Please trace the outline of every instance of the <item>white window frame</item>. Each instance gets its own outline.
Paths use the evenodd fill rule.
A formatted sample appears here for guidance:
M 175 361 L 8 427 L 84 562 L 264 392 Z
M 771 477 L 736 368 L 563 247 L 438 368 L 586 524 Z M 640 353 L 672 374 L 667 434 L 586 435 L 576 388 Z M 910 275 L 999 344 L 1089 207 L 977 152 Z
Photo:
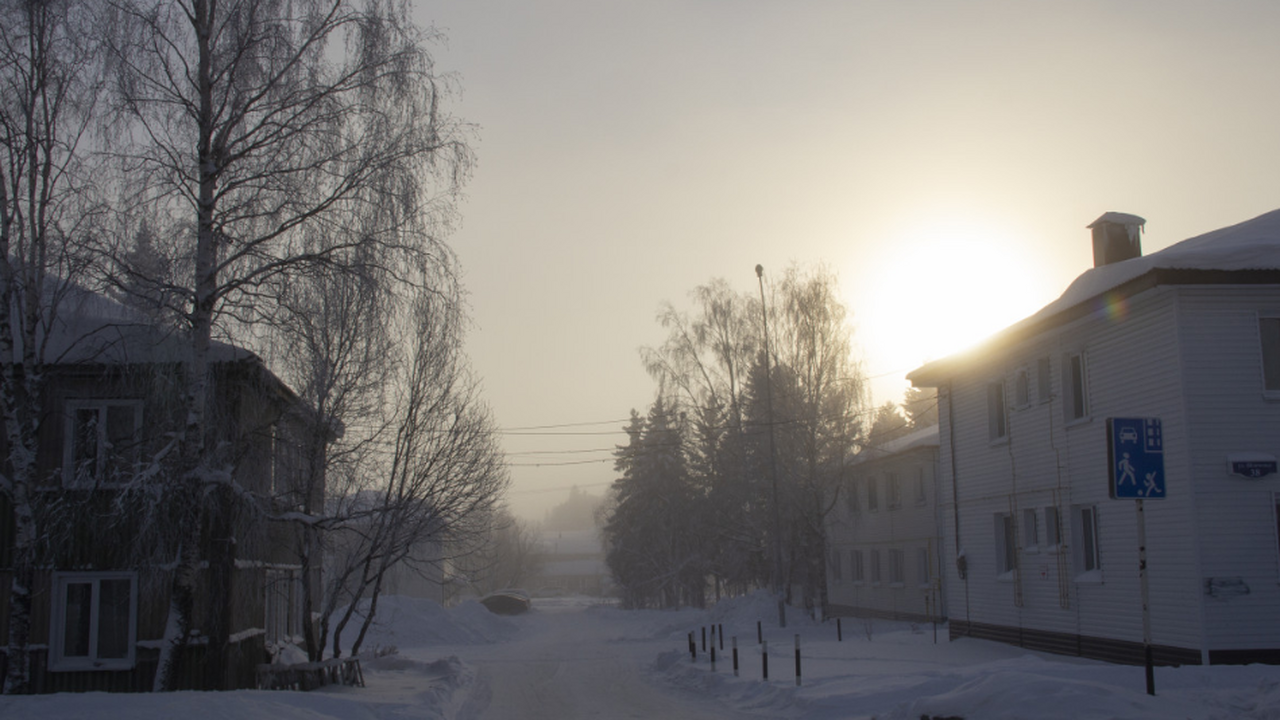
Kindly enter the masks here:
M 1012 405 L 1015 409 L 1022 409 L 1030 406 L 1031 402 L 1030 389 L 1031 382 L 1029 368 L 1019 368 L 1014 377 L 1014 397 Z
M 1017 568 L 1017 530 L 1014 516 L 1006 511 L 994 514 L 994 540 L 996 567 L 996 575 L 998 579 L 1012 579 L 1013 575 Z
M 302 637 L 302 591 L 299 571 L 291 569 L 267 568 L 264 574 L 264 617 L 265 641 L 270 642 L 291 642 Z
M 1072 541 L 1074 569 L 1077 582 L 1100 582 L 1102 572 L 1098 515 L 1097 505 L 1072 505 Z
M 1270 316 L 1258 316 L 1258 325 L 1260 356 L 1260 369 L 1264 396 L 1270 398 L 1280 398 L 1280 317 Z
M 1086 354 L 1082 351 L 1064 354 L 1062 372 L 1064 422 L 1068 424 L 1082 423 L 1089 420 L 1091 410 L 1089 401 L 1088 384 L 1088 364 Z
M 899 548 L 892 548 L 888 550 L 889 559 L 889 582 L 892 587 L 901 587 L 905 586 L 905 551 Z
M 1008 409 L 1003 380 L 997 380 L 988 383 L 986 388 L 989 441 L 993 443 L 1006 442 L 1008 437 Z
M 878 490 L 878 481 L 876 476 L 873 475 L 867 478 L 867 508 L 868 512 L 878 512 L 879 507 Z
M 1056 550 L 1062 543 L 1063 538 L 1061 521 L 1060 508 L 1056 506 L 1047 506 L 1044 508 L 1045 528 L 1045 540 L 1046 550 Z
M 108 467 L 110 444 L 106 436 L 107 431 L 106 414 L 110 407 L 133 407 L 133 438 L 136 443 L 141 437 L 143 402 L 139 399 L 103 398 L 73 398 L 65 400 L 65 415 L 63 449 L 63 483 L 66 488 L 114 487 L 121 485 L 100 476 Z M 77 413 L 83 410 L 97 410 L 102 414 L 97 425 L 96 452 L 97 476 L 79 479 L 75 463 L 78 437 L 77 428 Z
M 886 483 L 888 499 L 888 508 L 891 510 L 900 508 L 902 504 L 902 498 L 901 485 L 899 475 L 896 471 L 888 471 L 886 474 Z
M 850 575 L 851 579 L 854 584 L 865 584 L 865 570 L 863 552 L 861 549 L 854 549 L 850 551 Z
M 1042 404 L 1050 402 L 1052 398 L 1051 358 L 1047 356 L 1037 359 L 1037 399 L 1038 403 Z
M 50 671 L 104 671 L 132 669 L 136 663 L 138 582 L 136 572 L 54 572 L 52 580 L 53 596 L 50 611 L 50 641 L 48 665 Z M 128 647 L 126 656 L 122 658 L 98 658 L 101 602 L 100 586 L 104 580 L 129 580 L 129 599 L 127 639 Z M 66 626 L 66 600 L 68 586 L 88 583 L 91 587 L 90 615 L 88 631 L 89 647 L 88 654 L 84 656 L 65 656 Z
M 1035 508 L 1029 508 L 1022 511 L 1022 521 L 1020 529 L 1022 537 L 1022 551 L 1028 553 L 1039 553 L 1038 520 Z

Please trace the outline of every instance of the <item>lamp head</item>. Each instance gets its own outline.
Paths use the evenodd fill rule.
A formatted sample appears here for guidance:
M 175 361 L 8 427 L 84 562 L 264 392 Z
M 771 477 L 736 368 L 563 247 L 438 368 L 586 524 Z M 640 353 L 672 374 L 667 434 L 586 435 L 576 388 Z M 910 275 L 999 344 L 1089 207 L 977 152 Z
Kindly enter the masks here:
M 757 264 L 755 268 L 756 273 L 758 278 L 762 278 L 763 272 L 763 265 Z

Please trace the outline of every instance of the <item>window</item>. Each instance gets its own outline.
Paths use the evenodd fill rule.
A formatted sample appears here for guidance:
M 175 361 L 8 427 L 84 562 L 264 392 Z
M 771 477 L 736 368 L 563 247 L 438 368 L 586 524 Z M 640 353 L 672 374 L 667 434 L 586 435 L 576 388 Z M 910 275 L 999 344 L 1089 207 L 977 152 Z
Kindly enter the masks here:
M 1037 400 L 1041 403 L 1047 403 L 1052 399 L 1051 366 L 1050 357 L 1042 357 L 1037 362 Z
M 1085 418 L 1088 414 L 1085 359 L 1082 353 L 1067 355 L 1064 360 L 1064 414 L 1067 421 L 1079 420 Z
M 302 591 L 299 574 L 290 569 L 268 569 L 265 574 L 265 641 L 274 643 L 288 642 L 293 638 L 302 636 Z
M 988 385 L 988 405 L 989 439 L 994 441 L 1005 438 L 1007 434 L 1007 411 L 1005 401 L 1003 382 L 993 382 Z
M 927 503 L 926 486 L 926 475 L 924 466 L 921 466 L 916 468 L 915 489 L 915 503 L 918 505 L 923 505 Z
M 64 448 L 64 484 L 69 487 L 90 487 L 101 484 L 119 484 L 127 479 L 125 475 L 136 460 L 141 423 L 141 402 L 137 400 L 68 400 L 67 405 L 66 441 Z
M 881 583 L 880 553 L 878 549 L 870 549 L 871 579 L 872 583 Z
M 847 485 L 846 498 L 847 509 L 850 514 L 857 513 L 860 509 L 859 494 L 858 483 L 856 479 L 851 479 Z
M 1280 549 L 1280 493 L 1274 493 L 1273 497 L 1275 509 L 1276 530 L 1276 534 L 1278 545 L 1278 549 Z
M 1054 506 L 1049 506 L 1044 509 L 1045 539 L 1045 543 L 1048 548 L 1054 548 L 1062 544 L 1062 538 L 1058 508 Z
M 895 509 L 901 507 L 901 490 L 899 478 L 897 472 L 888 472 L 886 476 L 886 481 L 888 496 L 888 505 L 890 509 Z
M 1022 516 L 1023 551 L 1028 552 L 1038 552 L 1038 530 L 1037 515 L 1035 509 L 1024 509 Z
M 900 549 L 891 549 L 888 554 L 889 556 L 889 567 L 890 581 L 892 584 L 901 585 L 905 583 L 904 551 Z
M 1019 370 L 1015 376 L 1014 391 L 1014 406 L 1018 408 L 1027 407 L 1030 403 L 1030 375 L 1028 370 L 1024 368 Z
M 1098 543 L 1097 510 L 1096 506 L 1073 506 L 1072 513 L 1074 558 L 1077 575 L 1100 570 L 1100 556 Z
M 132 573 L 54 573 L 54 599 L 51 624 L 49 664 L 52 671 L 130 669 L 135 665 L 136 607 L 136 576 Z
M 1013 516 L 1008 513 L 996 513 L 995 518 L 995 531 L 996 565 L 997 575 L 1005 575 L 1011 573 L 1016 569 L 1017 561 L 1017 551 L 1015 525 Z
M 863 554 L 861 550 L 854 549 L 850 552 L 851 578 L 852 581 L 858 583 L 864 582 L 865 578 L 863 560 Z
M 932 580 L 931 565 L 928 548 L 921 547 L 917 549 L 917 574 L 919 585 L 923 587 L 929 586 Z
M 1280 318 L 1259 318 L 1259 331 L 1261 343 L 1263 369 L 1264 389 L 1270 392 L 1280 392 Z
M 878 510 L 878 495 L 877 480 L 874 476 L 867 478 L 867 506 L 868 510 L 874 512 Z
M 831 559 L 832 577 L 834 584 L 840 584 L 843 580 L 842 554 L 839 549 L 833 549 Z

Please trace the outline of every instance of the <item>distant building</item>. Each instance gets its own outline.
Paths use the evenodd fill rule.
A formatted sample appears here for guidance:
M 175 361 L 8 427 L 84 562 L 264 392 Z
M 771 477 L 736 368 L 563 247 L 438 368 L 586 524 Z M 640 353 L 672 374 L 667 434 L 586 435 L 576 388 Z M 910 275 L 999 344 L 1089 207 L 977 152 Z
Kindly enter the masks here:
M 603 595 L 610 586 L 602 541 L 598 529 L 580 530 L 543 530 L 539 537 L 540 572 L 530 582 L 530 588 L 535 596 L 579 594 L 593 596 Z
M 828 515 L 827 528 L 831 556 L 827 565 L 828 614 L 918 621 L 945 620 L 939 561 L 939 522 L 936 514 L 937 492 L 938 427 L 919 429 L 905 436 L 863 451 L 848 469 L 837 507 Z
M 1096 266 L 1082 274 L 1059 299 L 973 350 L 925 365 L 908 375 L 915 387 L 938 387 L 940 407 L 940 511 L 951 635 L 993 639 L 1035 649 L 1127 662 L 1141 662 L 1144 647 L 1137 500 L 1112 498 L 1112 493 L 1143 496 L 1152 639 L 1157 663 L 1280 662 L 1280 473 L 1275 472 L 1280 449 L 1280 215 L 1278 211 L 1141 256 L 1142 218 L 1110 212 L 1092 225 Z M 1137 473 L 1131 460 L 1140 457 L 1148 464 Z

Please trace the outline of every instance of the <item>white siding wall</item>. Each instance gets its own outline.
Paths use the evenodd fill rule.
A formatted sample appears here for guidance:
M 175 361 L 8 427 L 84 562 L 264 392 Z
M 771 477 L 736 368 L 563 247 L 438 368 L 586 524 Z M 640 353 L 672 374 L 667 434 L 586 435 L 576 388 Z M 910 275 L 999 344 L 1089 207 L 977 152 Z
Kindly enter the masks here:
M 1280 648 L 1280 594 L 1274 493 L 1280 492 L 1280 477 L 1273 475 L 1258 480 L 1229 475 L 1226 465 L 1227 453 L 1249 451 L 1280 455 L 1280 399 L 1264 398 L 1257 316 L 1280 316 L 1280 289 L 1232 286 L 1181 289 L 1181 324 L 1186 372 L 1186 405 L 1193 445 L 1191 464 L 1197 510 L 1196 525 L 1201 541 L 1200 585 L 1194 590 L 1203 600 L 1208 650 Z M 1205 579 L 1227 580 L 1227 587 L 1219 583 L 1213 595 L 1206 594 Z
M 1162 417 L 1164 425 L 1168 499 L 1146 503 L 1154 643 L 1182 647 L 1201 648 L 1199 625 L 1200 607 L 1192 526 L 1188 465 L 1187 430 L 1183 417 L 1174 290 L 1159 288 L 1125 302 L 1112 313 L 1102 311 L 1043 334 L 993 356 L 953 379 L 953 411 L 960 514 L 960 543 L 968 562 L 968 582 L 960 582 L 951 563 L 947 598 L 955 620 L 1140 642 L 1141 622 L 1137 569 L 1137 546 L 1134 502 L 1109 500 L 1105 419 L 1114 416 Z M 1020 525 L 1025 508 L 1035 509 L 1041 539 L 1045 530 L 1044 507 L 1059 507 L 1066 544 L 1055 551 L 1018 549 L 1019 572 L 997 577 L 995 514 L 1012 513 Z M 988 437 L 986 384 L 998 380 L 1006 382 L 1006 398 L 1014 404 L 1013 377 L 1024 366 L 1033 373 L 1031 404 L 1009 410 L 1008 439 L 992 443 Z M 1101 572 L 1082 577 L 1072 557 L 1080 539 L 1072 536 L 1071 506 L 1086 504 L 1097 506 Z M 1085 419 L 1067 423 L 1063 408 L 1064 355 L 1076 352 L 1085 353 L 1089 410 Z M 953 546 L 955 534 L 950 505 L 951 461 L 948 451 L 947 406 L 943 405 L 942 447 L 944 541 Z M 1042 404 L 1033 378 L 1040 357 L 1050 357 L 1053 397 Z

